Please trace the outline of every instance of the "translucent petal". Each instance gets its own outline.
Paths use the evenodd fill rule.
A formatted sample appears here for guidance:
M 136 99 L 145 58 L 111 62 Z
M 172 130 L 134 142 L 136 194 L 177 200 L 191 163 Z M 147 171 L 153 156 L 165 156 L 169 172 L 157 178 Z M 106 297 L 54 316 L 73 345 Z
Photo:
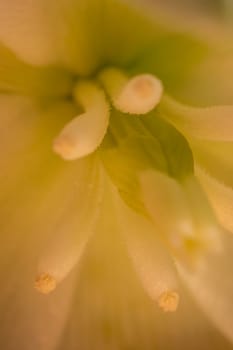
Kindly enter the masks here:
M 24 1 L 13 0 L 8 4 L 2 1 L 0 4 L 0 37 L 4 43 L 8 45 L 12 48 L 24 59 L 28 62 L 38 64 L 45 64 L 53 62 L 61 62 L 73 69 L 79 74 L 87 74 L 95 69 L 102 59 L 103 52 L 106 56 L 106 60 L 118 57 L 119 48 L 125 52 L 125 59 L 132 59 L 131 54 L 138 51 L 137 47 L 145 40 L 145 32 L 149 37 L 149 41 L 154 35 L 151 30 L 155 27 L 153 23 L 147 23 L 147 21 L 141 13 L 134 13 L 128 4 L 122 1 L 108 0 L 107 2 L 103 1 L 83 0 L 79 1 L 71 0 L 48 1 L 44 0 L 36 3 L 30 0 L 22 0 Z M 122 26 L 118 27 L 119 19 L 121 19 Z M 140 32 L 138 29 L 138 24 L 140 24 Z M 115 44 L 109 46 L 109 42 Z M 135 29 L 138 33 L 136 36 Z
M 231 158 L 232 158 L 233 144 L 232 142 L 210 142 L 202 141 L 198 142 L 194 141 L 192 147 L 196 161 L 195 171 L 201 182 L 204 188 L 220 222 L 228 231 L 233 231 L 232 209 L 233 210 L 232 204 L 233 198 L 232 190 L 233 186 L 233 170 Z
M 233 187 L 233 164 L 231 160 L 232 158 L 233 146 L 233 142 L 212 141 L 192 139 L 190 143 L 196 163 L 205 169 L 213 177 L 217 178 L 219 182 L 223 183 L 230 187 Z
M 26 61 L 35 64 L 45 64 L 59 62 L 80 75 L 86 75 L 95 71 L 98 67 L 109 63 L 126 67 L 135 61 L 149 54 L 152 48 L 154 54 L 159 51 L 157 45 L 154 49 L 154 44 L 158 39 L 158 47 L 167 34 L 174 31 L 169 20 L 161 20 L 160 14 L 151 16 L 141 6 L 137 10 L 135 1 L 111 0 L 82 0 L 78 1 L 72 0 L 47 1 L 43 0 L 36 3 L 31 0 L 12 0 L 9 4 L 1 1 L 0 6 L 0 37 L 3 42 L 10 47 Z M 194 55 L 188 54 L 194 62 L 199 53 L 203 54 L 203 46 L 197 43 L 197 51 L 194 43 Z M 187 46 L 181 41 L 181 49 L 185 56 L 182 62 L 188 62 L 185 54 Z M 187 39 L 188 46 L 192 45 L 193 41 L 188 34 Z M 165 49 L 170 45 L 165 38 Z M 168 41 L 175 39 L 168 36 Z M 172 56 L 168 54 L 166 61 Z M 174 71 L 178 72 L 175 66 Z M 180 70 L 181 65 L 177 63 L 179 67 Z M 179 62 L 179 59 L 173 61 Z
M 67 317 L 73 288 L 73 280 L 72 276 L 50 297 L 45 298 L 39 295 L 34 289 L 34 281 L 41 256 L 51 237 L 58 230 L 56 225 L 62 223 L 63 227 L 74 231 L 68 233 L 75 237 L 74 220 L 78 219 L 76 211 L 82 204 L 80 200 L 80 190 L 84 191 L 87 178 L 85 170 L 85 163 L 90 168 L 91 159 L 73 166 L 64 167 L 64 163 L 57 160 L 48 146 L 51 144 L 53 135 L 72 111 L 69 105 L 60 103 L 56 106 L 45 108 L 43 117 L 48 116 L 41 121 L 40 109 L 36 109 L 33 104 L 22 98 L 6 97 L 5 106 L 1 104 L 4 121 L 1 136 L 7 133 L 4 140 L 5 148 L 3 173 L 1 173 L 2 186 L 1 199 L 1 252 L 0 275 L 4 284 L 0 298 L 1 329 L 0 334 L 0 343 L 2 348 L 12 350 L 18 347 L 24 349 L 54 349 L 57 344 Z M 57 245 L 53 244 L 50 253 L 53 258 L 56 254 Z M 53 124 L 54 130 L 49 129 Z M 28 117 L 30 122 L 26 123 Z
M 233 308 L 232 304 L 233 286 L 232 275 L 231 270 L 233 253 L 232 255 L 233 243 L 232 236 L 227 233 L 223 233 L 224 248 L 221 253 L 207 255 L 198 269 L 191 271 L 186 269 L 186 267 L 182 265 L 180 267 L 180 273 L 185 282 L 192 292 L 194 298 L 206 313 L 206 314 L 214 323 L 223 334 L 233 341 L 232 326 L 233 328 Z
M 36 2 L 32 0 L 26 0 L 22 1 L 14 0 L 7 3 L 4 1 L 0 1 L 0 35 L 1 41 L 18 53 L 23 58 L 31 63 L 40 64 L 44 64 L 51 63 L 51 61 L 57 60 L 55 48 L 54 35 L 56 30 L 53 24 L 51 14 L 52 8 L 56 2 L 52 1 L 46 4 L 46 1 L 40 1 Z
M 49 229 L 56 218 L 62 210 L 61 203 L 65 206 L 66 201 L 73 191 L 72 182 L 66 182 L 68 173 L 66 176 L 59 174 L 53 175 L 49 186 L 33 188 L 29 182 L 28 188 L 21 187 L 21 197 L 18 190 L 15 194 L 13 202 L 5 204 L 5 211 L 1 210 L 2 214 L 1 223 L 1 254 L 0 275 L 3 282 L 1 291 L 0 302 L 1 323 L 0 338 L 1 347 L 5 349 L 14 349 L 17 347 L 30 350 L 33 345 L 33 349 L 54 349 L 58 342 L 63 328 L 68 316 L 70 302 L 72 295 L 74 281 L 72 277 L 66 280 L 66 282 L 52 297 L 42 298 L 34 289 L 33 283 L 37 270 L 37 264 L 43 248 L 47 243 L 48 235 L 51 231 Z M 72 218 L 68 215 L 67 222 Z M 44 211 L 45 207 L 50 211 Z M 72 170 L 72 175 L 75 174 Z
M 26 189 L 28 185 L 41 186 L 47 182 L 50 176 L 50 172 L 55 170 L 59 171 L 63 169 L 64 165 L 52 151 L 52 142 L 56 134 L 66 122 L 74 116 L 77 112 L 76 108 L 69 102 L 41 103 L 21 97 L 16 97 L 12 95 L 0 95 L 1 122 L 0 139 L 1 148 L 3 151 L 0 160 L 1 168 L 0 179 L 2 184 L 2 188 L 0 198 L 5 197 L 10 203 L 17 194 L 17 189 Z
M 180 306 L 174 314 L 167 314 L 160 310 L 148 297 L 144 292 L 140 282 L 135 273 L 125 245 L 117 229 L 113 205 L 111 196 L 103 203 L 102 212 L 98 226 L 97 234 L 91 242 L 81 269 L 71 314 L 60 345 L 59 350 L 75 350 L 79 347 L 84 350 L 108 350 L 131 349 L 139 350 L 143 349 L 150 350 L 158 349 L 177 350 L 186 347 L 192 350 L 200 349 L 205 350 L 210 347 L 214 350 L 231 349 L 231 347 L 203 315 L 201 310 L 196 307 L 186 290 L 182 289 Z
M 56 97 L 66 96 L 70 93 L 72 82 L 71 74 L 63 68 L 56 66 L 36 66 L 27 64 L 17 57 L 18 56 L 0 42 L 0 93 L 15 93 L 20 95 Z
M 219 232 L 218 225 L 203 191 L 195 178 L 191 177 L 181 184 L 164 174 L 148 171 L 141 174 L 142 194 L 146 208 L 147 208 L 161 236 L 173 254 L 177 255 L 189 264 L 197 264 L 201 258 L 202 250 L 218 249 L 219 245 Z
M 233 232 L 233 192 L 232 188 L 227 186 L 216 179 L 209 174 L 202 168 L 197 166 L 196 169 L 196 173 L 201 182 L 212 205 L 220 222 L 225 229 Z
M 211 55 L 197 65 L 194 69 L 190 71 L 190 76 L 180 93 L 180 98 L 188 104 L 200 106 L 227 105 L 233 105 L 233 83 L 231 78 L 233 73 L 233 62 L 232 51 L 228 49 L 228 52 L 214 55 Z
M 1 279 L 3 282 L 1 286 L 0 307 L 1 313 L 0 322 L 1 326 L 0 335 L 0 348 L 9 350 L 22 349 L 28 350 L 32 348 L 36 350 L 46 349 L 47 350 L 55 350 L 60 341 L 60 337 L 68 319 L 75 283 L 75 276 L 71 276 L 61 288 L 51 296 L 47 297 L 43 297 L 33 289 L 33 279 L 35 264 L 35 254 L 36 248 L 35 243 L 38 243 L 34 236 L 34 242 L 29 241 L 24 237 L 17 249 L 17 255 L 9 255 L 11 262 L 4 266 L 4 271 L 1 271 Z M 3 266 L 1 261 L 1 270 Z
M 193 108 L 182 104 L 177 102 L 169 97 L 164 97 L 161 103 L 160 108 L 160 112 L 162 116 L 170 122 L 188 137 L 193 137 L 210 140 L 231 141 L 233 140 L 233 106 L 216 106 L 200 108 Z

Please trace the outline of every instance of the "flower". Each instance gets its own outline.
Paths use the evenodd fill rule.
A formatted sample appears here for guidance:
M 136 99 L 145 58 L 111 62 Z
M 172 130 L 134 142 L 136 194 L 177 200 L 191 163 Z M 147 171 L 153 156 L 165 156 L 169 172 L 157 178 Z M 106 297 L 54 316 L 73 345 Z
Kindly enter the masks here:
M 174 349 L 186 346 L 196 348 L 230 349 L 233 338 L 232 327 L 233 322 L 231 297 L 233 289 L 230 268 L 232 261 L 232 188 L 231 150 L 232 146 L 232 43 L 227 34 L 214 29 L 209 33 L 207 24 L 200 26 L 202 30 L 181 29 L 177 23 L 149 15 L 134 4 L 118 0 L 66 0 L 52 1 L 13 0 L 0 3 L 0 49 L 1 164 L 1 274 L 2 278 L 0 346 L 4 349 L 137 349 Z

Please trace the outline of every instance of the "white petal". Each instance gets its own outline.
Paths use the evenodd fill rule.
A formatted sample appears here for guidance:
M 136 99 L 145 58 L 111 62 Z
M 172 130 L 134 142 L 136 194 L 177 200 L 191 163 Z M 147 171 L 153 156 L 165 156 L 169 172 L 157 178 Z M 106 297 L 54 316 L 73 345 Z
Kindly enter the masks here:
M 186 269 L 185 265 L 180 265 L 180 274 L 192 292 L 193 296 L 206 313 L 206 314 L 215 324 L 221 332 L 233 342 L 233 335 L 232 331 L 233 327 L 233 305 L 232 301 L 233 291 L 233 282 L 231 268 L 233 261 L 233 242 L 232 237 L 227 233 L 223 233 L 224 248 L 221 253 L 215 254 L 215 253 L 207 255 L 203 261 L 203 263 L 198 269 L 191 271 Z
M 226 142 L 214 141 L 200 140 L 194 139 L 196 140 L 191 140 L 191 148 L 193 152 L 194 158 L 197 164 L 201 167 L 205 169 L 207 173 L 211 174 L 211 176 L 217 178 L 219 182 L 225 183 L 228 187 L 233 187 L 233 162 L 231 161 L 232 157 L 233 149 L 233 142 Z
M 197 264 L 201 258 L 202 254 L 202 250 L 219 250 L 219 229 L 213 213 L 202 189 L 195 178 L 192 176 L 180 183 L 164 174 L 152 171 L 148 171 L 143 173 L 141 177 L 142 191 L 145 205 L 162 237 L 173 254 L 183 259 L 189 264 Z
M 77 112 L 71 103 L 60 101 L 46 105 L 41 104 L 22 97 L 17 97 L 10 95 L 0 95 L 0 102 L 1 123 L 0 134 L 0 145 L 2 152 L 0 159 L 1 170 L 0 175 L 0 179 L 2 187 L 0 198 L 5 197 L 8 201 L 17 195 L 17 191 L 31 186 L 31 184 L 39 183 L 40 179 L 48 179 L 51 170 L 55 170 L 60 171 L 64 165 L 60 161 L 51 150 L 52 140 L 67 120 L 69 120 Z
M 34 290 L 32 284 L 35 262 L 34 250 L 35 246 L 30 242 L 31 253 L 26 250 L 28 242 L 23 241 L 21 247 L 18 246 L 18 256 L 10 256 L 10 262 L 1 273 L 1 280 L 5 282 L 1 285 L 0 308 L 1 318 L 0 341 L 0 345 L 2 349 L 12 350 L 19 349 L 31 350 L 32 349 L 39 350 L 43 349 L 50 350 L 56 349 L 60 341 L 60 338 L 69 316 L 70 309 L 73 293 L 75 286 L 75 276 L 71 276 L 61 288 L 51 296 L 46 297 L 42 296 Z M 1 264 L 1 271 L 3 267 Z
M 101 350 L 138 349 L 152 350 L 156 349 L 179 350 L 183 348 L 205 350 L 210 348 L 214 350 L 231 350 L 230 346 L 203 315 L 201 310 L 197 308 L 185 290 L 181 289 L 180 304 L 175 314 L 166 314 L 150 299 L 144 291 L 136 275 L 124 244 L 118 231 L 116 224 L 115 210 L 112 201 L 111 194 L 107 194 L 103 205 L 96 236 L 90 243 L 87 253 L 83 262 L 72 310 L 63 340 L 60 349 L 68 350 L 75 350 L 79 348 L 83 350 Z
M 14 0 L 7 2 L 0 0 L 0 37 L 2 42 L 3 42 L 17 52 L 21 57 L 30 62 L 37 64 L 46 64 L 57 57 L 55 55 L 53 37 L 55 29 L 50 24 L 49 18 L 51 14 L 51 4 L 48 4 L 44 1 L 22 0 L 24 1 Z
M 38 262 L 51 235 L 56 233 L 57 228 L 56 224 L 63 224 L 63 228 L 71 229 L 75 219 L 79 219 L 76 212 L 83 204 L 80 197 L 80 190 L 86 200 L 85 184 L 88 179 L 83 169 L 87 161 L 81 162 L 74 167 L 66 167 L 63 171 L 53 172 L 50 168 L 49 181 L 40 176 L 37 184 L 29 182 L 27 187 L 23 187 L 15 192 L 13 198 L 5 203 L 5 207 L 1 208 L 1 254 L 0 275 L 4 285 L 0 298 L 0 311 L 2 322 L 0 333 L 0 344 L 3 349 L 10 349 L 21 348 L 27 350 L 32 348 L 36 350 L 46 349 L 47 350 L 54 349 L 57 345 L 61 336 L 63 328 L 69 314 L 69 306 L 72 295 L 74 280 L 72 276 L 66 279 L 62 285 L 50 296 L 44 297 L 34 290 L 34 280 L 37 272 Z M 57 267 L 61 269 L 61 261 L 64 255 L 59 256 L 56 250 L 58 248 L 55 244 L 51 247 L 49 264 L 56 262 Z M 63 242 L 67 244 L 68 238 L 79 243 L 75 239 L 77 232 L 69 232 Z M 58 251 L 58 253 L 67 253 L 64 246 L 64 251 Z M 68 264 L 63 260 L 65 266 L 64 271 Z
M 233 105 L 205 107 L 201 108 L 190 107 L 177 102 L 169 97 L 165 97 L 161 105 L 161 115 L 165 118 L 186 135 L 189 136 L 198 138 L 211 140 L 232 141 L 233 139 Z
M 23 201 L 16 193 L 14 200 L 14 205 L 7 203 L 7 210 L 0 212 L 5 215 L 1 219 L 1 257 L 0 272 L 1 280 L 5 282 L 2 285 L 0 300 L 1 325 L 0 336 L 0 344 L 3 349 L 11 349 L 20 348 L 28 350 L 32 347 L 39 350 L 43 348 L 47 350 L 53 349 L 56 347 L 67 318 L 69 314 L 69 307 L 73 289 L 74 279 L 67 279 L 66 283 L 51 297 L 45 298 L 41 296 L 34 290 L 33 281 L 35 277 L 39 255 L 47 239 L 47 227 L 59 210 L 58 202 L 53 202 L 53 210 L 44 215 L 39 215 L 43 200 L 48 200 L 51 204 L 54 187 L 63 195 L 62 181 L 65 177 L 61 177 L 57 183 L 56 178 L 50 187 L 51 192 L 48 191 L 46 197 L 46 187 L 33 189 L 29 186 L 30 192 L 30 196 L 24 187 L 22 190 L 25 196 Z M 69 184 L 68 189 L 73 190 Z
M 184 98 L 188 97 L 188 104 L 192 105 L 193 104 L 199 106 L 228 105 L 232 105 L 233 101 L 233 82 L 231 78 L 233 74 L 233 66 L 232 51 L 227 49 L 227 53 L 211 55 L 192 70 L 190 71 L 191 75 L 189 80 L 187 80 L 182 92 L 179 94 Z M 229 43 L 227 37 L 224 32 L 218 36 L 221 38 L 223 45 L 227 45 L 228 49 L 232 44 L 232 40 L 231 38 Z M 232 31 L 230 30 L 227 34 L 232 38 Z M 211 35 L 213 35 L 213 30 L 210 30 Z M 196 23 L 194 27 L 198 27 Z M 222 40 L 223 36 L 226 39 Z
M 202 168 L 196 165 L 196 173 L 202 184 L 215 211 L 220 222 L 225 229 L 233 232 L 233 189 L 220 182 L 209 174 Z

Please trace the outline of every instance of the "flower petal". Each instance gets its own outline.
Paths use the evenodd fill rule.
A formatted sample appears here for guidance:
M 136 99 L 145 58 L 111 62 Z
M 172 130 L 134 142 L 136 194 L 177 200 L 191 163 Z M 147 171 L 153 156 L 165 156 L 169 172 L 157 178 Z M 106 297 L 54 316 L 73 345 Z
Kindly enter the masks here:
M 201 183 L 212 205 L 221 224 L 226 230 L 233 231 L 233 221 L 232 217 L 233 205 L 232 207 L 233 199 L 233 194 L 232 190 L 233 186 L 233 179 L 232 175 L 233 173 L 232 160 L 233 142 L 217 142 L 201 140 L 192 140 L 192 148 L 194 153 L 195 163 L 195 172 Z
M 74 276 L 67 280 L 67 284 L 47 299 L 42 298 L 34 289 L 33 287 L 40 251 L 46 242 L 47 238 L 47 231 L 49 223 L 59 211 L 56 205 L 57 201 L 53 202 L 53 212 L 47 212 L 47 215 L 38 215 L 43 201 L 51 202 L 54 198 L 47 198 L 54 195 L 54 186 L 60 188 L 60 192 L 64 190 L 59 182 L 54 179 L 54 182 L 46 196 L 46 186 L 43 191 L 39 187 L 33 190 L 29 184 L 30 194 L 29 199 L 27 193 L 23 187 L 21 191 L 25 194 L 23 202 L 19 195 L 15 194 L 14 200 L 13 204 L 8 203 L 1 219 L 1 254 L 0 275 L 3 282 L 0 300 L 1 326 L 0 335 L 0 344 L 2 348 L 9 349 L 21 348 L 30 350 L 33 345 L 33 349 L 54 349 L 56 346 L 68 315 L 71 298 L 74 285 Z
M 144 292 L 133 269 L 124 243 L 119 235 L 116 223 L 115 211 L 112 201 L 111 193 L 107 192 L 103 205 L 97 232 L 90 244 L 81 270 L 71 314 L 59 350 L 67 349 L 72 350 L 79 348 L 83 350 L 91 350 L 143 349 L 150 350 L 159 349 L 176 350 L 186 347 L 192 350 L 205 350 L 210 347 L 214 350 L 231 349 L 231 347 L 227 342 L 211 325 L 202 314 L 201 310 L 196 307 L 186 290 L 182 289 L 180 306 L 174 314 L 166 314 L 155 305 Z
M 79 75 L 88 75 L 94 72 L 98 67 L 109 63 L 127 67 L 132 64 L 135 60 L 149 55 L 151 49 L 159 54 L 159 61 L 165 56 L 166 62 L 163 66 L 162 73 L 171 62 L 169 54 L 177 45 L 173 45 L 170 52 L 169 46 L 175 39 L 181 49 L 176 50 L 176 54 L 181 51 L 181 59 L 173 60 L 174 76 L 183 66 L 183 62 L 187 63 L 187 71 L 189 66 L 189 60 L 198 62 L 206 50 L 206 45 L 199 44 L 199 40 L 194 40 L 187 35 L 182 36 L 180 41 L 180 35 L 175 36 L 171 34 L 174 30 L 170 20 L 161 19 L 160 14 L 155 11 L 153 17 L 141 6 L 136 6 L 135 1 L 111 0 L 82 0 L 78 1 L 72 0 L 47 1 L 41 0 L 36 3 L 31 0 L 11 0 L 10 4 L 0 1 L 0 39 L 26 61 L 33 64 L 40 64 L 61 63 Z M 191 53 L 189 48 L 194 48 Z M 154 46 L 158 39 L 158 45 Z M 144 66 L 149 66 L 147 62 Z M 167 79 L 170 75 L 166 74 Z
M 203 250 L 214 250 L 219 248 L 219 230 L 213 213 L 203 192 L 195 178 L 191 177 L 186 179 L 185 183 L 179 183 L 173 179 L 159 172 L 148 171 L 141 174 L 142 193 L 145 205 L 154 222 L 162 238 L 171 252 L 191 265 L 198 263 L 201 258 Z
M 44 64 L 61 62 L 77 73 L 83 75 L 94 71 L 103 59 L 103 52 L 105 55 L 104 61 L 115 60 L 120 59 L 122 64 L 122 55 L 119 55 L 119 48 L 124 54 L 124 61 L 132 59 L 132 55 L 139 51 L 142 43 L 144 47 L 155 35 L 151 28 L 157 28 L 152 21 L 146 20 L 140 11 L 134 11 L 132 6 L 123 1 L 115 0 L 102 1 L 84 0 L 79 1 L 71 0 L 48 1 L 44 0 L 36 2 L 29 0 L 12 0 L 9 4 L 1 0 L 0 7 L 0 37 L 3 42 L 17 52 L 25 61 L 35 64 Z M 119 19 L 122 25 L 119 27 Z M 148 39 L 145 37 L 146 32 Z
M 201 182 L 212 205 L 221 224 L 226 230 L 233 232 L 233 189 L 218 181 L 218 179 L 213 177 L 209 174 L 202 168 L 196 165 L 196 173 Z
M 71 92 L 72 81 L 70 73 L 65 71 L 64 69 L 57 66 L 45 66 L 41 67 L 27 64 L 22 61 L 8 48 L 0 43 L 0 93 L 15 93 L 21 95 L 55 97 L 67 96 Z
M 233 146 L 233 142 L 213 141 L 192 139 L 190 142 L 196 164 L 205 169 L 212 177 L 217 178 L 219 182 L 223 183 L 230 187 L 233 187 L 233 164 L 231 160 L 232 158 Z
M 18 247 L 18 256 L 10 256 L 11 263 L 4 267 L 4 272 L 1 272 L 1 278 L 3 282 L 1 288 L 0 307 L 1 313 L 0 320 L 1 324 L 0 337 L 0 345 L 2 349 L 14 350 L 18 348 L 27 350 L 32 349 L 39 350 L 43 349 L 52 350 L 56 348 L 60 338 L 62 330 L 65 326 L 69 313 L 74 287 L 74 276 L 71 276 L 64 285 L 59 290 L 49 297 L 43 297 L 33 289 L 33 279 L 35 259 L 34 253 L 36 248 L 30 241 L 30 252 L 27 245 L 29 242 L 23 239 Z M 1 270 L 3 267 L 1 262 Z
M 52 143 L 55 136 L 64 124 L 77 113 L 76 109 L 70 102 L 50 102 L 52 103 L 42 102 L 42 103 L 24 98 L 11 95 L 0 95 L 1 124 L 0 137 L 0 143 L 3 150 L 0 160 L 1 168 L 0 178 L 3 185 L 0 197 L 3 197 L 6 193 L 9 200 L 11 194 L 15 195 L 17 189 L 25 188 L 33 183 L 37 182 L 37 186 L 44 178 L 48 179 L 50 175 L 50 171 L 60 170 L 65 166 L 52 151 Z
M 233 74 L 233 63 L 232 50 L 227 52 L 211 55 L 201 62 L 190 72 L 191 74 L 180 92 L 180 98 L 188 104 L 206 107 L 216 105 L 233 105 L 233 83 L 231 78 Z M 231 39 L 233 34 L 230 31 Z M 223 38 L 221 42 L 225 42 Z
M 57 60 L 55 48 L 55 44 L 53 40 L 56 29 L 51 21 L 54 17 L 50 17 L 52 8 L 55 4 L 55 2 L 51 1 L 46 4 L 46 1 L 41 0 L 36 2 L 32 0 L 25 0 L 21 1 L 17 0 L 13 0 L 7 3 L 4 1 L 0 1 L 0 35 L 1 41 L 18 53 L 22 58 L 31 63 L 40 64 L 47 64 Z
M 233 243 L 232 236 L 227 233 L 224 233 L 222 238 L 224 243 L 222 252 L 217 253 L 207 254 L 202 264 L 196 270 L 190 271 L 184 265 L 180 265 L 180 273 L 185 282 L 192 292 L 194 297 L 206 313 L 206 314 L 223 333 L 233 342 L 233 335 L 232 331 L 233 325 L 233 307 L 232 303 L 233 287 L 232 273 L 230 268 L 233 262 L 232 260 L 233 254 L 232 255 Z
M 212 140 L 227 141 L 233 141 L 233 106 L 216 106 L 199 108 L 191 107 L 182 104 L 178 102 L 167 96 L 162 99 L 160 107 L 160 112 L 162 116 L 170 122 L 188 137 L 194 137 L 202 139 Z
M 87 215 L 81 219 L 89 223 L 92 211 L 87 201 L 83 206 L 81 194 L 86 197 L 88 190 L 92 188 L 86 171 L 92 166 L 92 159 L 87 159 L 71 167 L 41 167 L 41 157 L 44 165 L 47 159 L 42 149 L 38 159 L 31 164 L 39 177 L 30 178 L 29 166 L 24 172 L 25 179 L 20 176 L 10 193 L 6 191 L 8 196 L 1 198 L 1 255 L 0 274 L 2 281 L 5 281 L 0 298 L 1 329 L 0 334 L 0 343 L 2 348 L 13 350 L 17 347 L 25 349 L 53 349 L 57 346 L 62 330 L 68 315 L 69 305 L 72 295 L 74 277 L 67 278 L 63 285 L 50 296 L 45 299 L 34 290 L 33 286 L 37 271 L 39 261 L 44 263 L 43 267 L 56 268 L 66 274 L 70 271 L 70 256 L 67 250 L 67 242 L 71 241 L 76 243 L 76 253 L 83 250 L 83 241 L 90 237 L 84 233 L 76 231 L 78 225 L 74 220 L 80 221 L 76 211 L 77 210 L 86 208 Z M 63 231 L 63 244 L 61 248 L 62 243 L 56 233 Z M 50 260 L 48 250 L 45 259 L 43 254 L 45 247 L 50 248 Z M 52 235 L 53 235 L 53 244 L 47 247 Z M 97 210 L 99 205 L 93 200 L 93 204 Z M 72 255 L 74 247 L 69 246 Z M 17 174 L 16 168 L 13 175 Z M 37 130 L 37 135 L 41 131 Z

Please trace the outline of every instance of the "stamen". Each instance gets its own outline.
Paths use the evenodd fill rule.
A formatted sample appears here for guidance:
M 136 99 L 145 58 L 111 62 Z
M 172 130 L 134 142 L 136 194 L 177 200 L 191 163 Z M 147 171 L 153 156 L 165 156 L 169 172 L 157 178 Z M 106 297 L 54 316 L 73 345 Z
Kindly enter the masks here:
M 53 143 L 53 150 L 63 158 L 66 160 L 74 160 L 88 155 L 95 151 L 101 143 L 108 128 L 110 111 L 108 103 L 105 95 L 101 88 L 92 82 L 86 81 L 82 81 L 77 84 L 74 91 L 74 96 L 76 100 L 83 108 L 86 112 L 76 117 L 67 124 L 65 126 Z
M 130 256 L 134 267 L 141 281 L 143 286 L 150 297 L 165 311 L 175 311 L 178 306 L 179 297 L 177 292 L 173 292 L 178 289 L 178 284 L 175 265 L 169 254 L 158 238 L 157 232 L 155 232 L 154 227 L 149 220 L 138 214 L 125 205 L 116 193 L 115 195 L 116 212 L 120 231 L 123 235 Z
M 64 211 L 55 221 L 50 229 L 52 232 L 43 252 L 40 257 L 38 263 L 38 272 L 34 287 L 40 292 L 46 295 L 54 290 L 58 284 L 62 282 L 79 262 L 83 254 L 94 227 L 99 214 L 103 188 L 102 184 L 101 175 L 98 167 L 95 166 L 90 173 L 84 171 L 83 175 L 86 176 L 85 182 L 80 183 L 78 191 L 71 202 Z
M 152 75 L 148 74 L 144 74 L 136 76 L 130 79 L 121 71 L 113 68 L 109 68 L 100 73 L 99 78 L 110 97 L 115 108 L 119 110 L 124 113 L 140 115 L 146 114 L 156 107 L 159 103 L 162 97 L 163 91 L 163 87 L 162 83 L 159 79 Z
M 176 181 L 167 175 L 153 171 L 145 171 L 141 176 L 142 194 L 145 205 L 152 218 L 156 224 L 160 233 L 163 233 L 162 237 L 166 242 L 174 253 L 181 253 L 185 247 L 185 243 L 187 240 L 192 241 L 196 241 L 196 234 L 195 225 L 190 208 L 188 199 L 182 186 Z
M 177 309 L 179 302 L 179 295 L 177 292 L 173 291 L 165 291 L 167 292 L 162 293 L 158 300 L 158 304 L 160 308 L 162 308 L 164 312 L 175 312 Z
M 39 274 L 35 281 L 35 289 L 37 289 L 40 293 L 44 294 L 48 294 L 53 291 L 55 290 L 57 283 L 55 278 L 49 274 L 45 273 Z
M 161 237 L 168 246 L 172 253 L 178 258 L 183 260 L 189 267 L 194 267 L 201 263 L 203 253 L 209 251 L 217 251 L 221 248 L 219 237 L 219 228 L 208 202 L 202 189 L 194 176 L 188 177 L 182 184 L 164 174 L 153 171 L 145 171 L 141 177 L 142 193 L 145 205 L 148 211 L 159 230 Z

